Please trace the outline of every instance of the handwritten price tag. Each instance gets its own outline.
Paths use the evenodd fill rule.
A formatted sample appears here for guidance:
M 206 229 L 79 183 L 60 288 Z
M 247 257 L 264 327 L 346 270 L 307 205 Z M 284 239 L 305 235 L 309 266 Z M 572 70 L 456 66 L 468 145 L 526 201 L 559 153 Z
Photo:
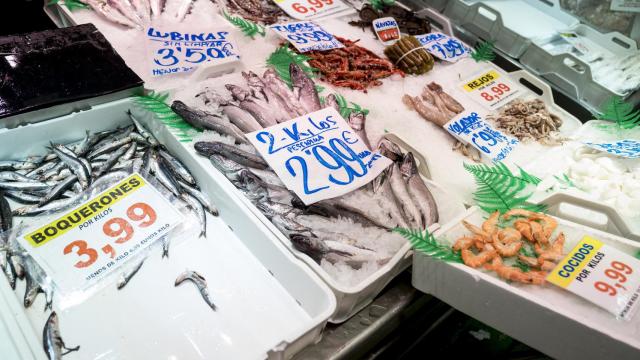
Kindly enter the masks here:
M 469 55 L 470 49 L 463 44 L 459 39 L 452 38 L 445 34 L 436 32 L 415 36 L 429 53 L 443 60 L 450 62 L 455 62 Z
M 291 17 L 298 20 L 305 20 L 324 16 L 350 9 L 345 3 L 340 0 L 275 0 L 273 1 Z
M 34 229 L 19 238 L 20 243 L 54 281 L 59 292 L 68 293 L 93 286 L 108 274 L 114 271 L 154 242 L 162 237 L 182 221 L 183 217 L 153 186 L 149 184 L 138 174 L 133 174 L 67 213 Z
M 640 261 L 631 256 L 586 235 L 574 248 L 556 267 L 547 277 L 548 281 L 582 297 L 603 308 L 621 318 L 628 320 L 632 318 L 637 309 L 638 301 L 640 297 Z
M 276 33 L 287 40 L 292 44 L 301 52 L 306 52 L 314 50 L 326 50 L 345 47 L 341 42 L 340 42 L 331 34 L 315 23 L 310 21 L 301 21 L 303 22 L 298 22 L 282 24 L 277 24 L 270 26 Z
M 392 17 L 385 17 L 383 18 L 374 19 L 372 23 L 375 32 L 378 38 L 384 45 L 388 45 L 392 44 L 400 38 L 400 32 L 399 27 L 396 20 Z
M 627 139 L 609 143 L 604 143 L 584 142 L 584 144 L 588 146 L 597 150 L 605 152 L 622 157 L 635 159 L 636 158 L 640 158 L 640 141 L 630 139 Z
M 524 93 L 519 85 L 516 84 L 495 69 L 492 69 L 483 71 L 460 83 L 463 92 L 469 96 L 478 103 L 488 110 L 492 111 L 496 110 L 511 101 L 523 95 Z
M 150 60 L 150 71 L 152 75 L 159 76 L 191 72 L 199 65 L 215 66 L 238 60 L 240 56 L 235 46 L 228 37 L 230 32 L 225 31 L 193 33 L 176 31 L 166 32 L 150 27 L 147 32 L 147 56 Z
M 322 200 L 342 195 L 367 184 L 393 162 L 377 152 L 371 152 L 354 131 L 332 106 L 249 134 L 249 139 L 287 187 L 298 195 L 306 205 Z
M 444 128 L 455 137 L 464 142 L 471 144 L 479 150 L 484 155 L 489 157 L 494 161 L 501 161 L 507 158 L 519 143 L 517 139 L 508 136 L 496 129 L 488 123 L 484 121 L 482 116 L 475 112 L 464 111 L 445 124 Z

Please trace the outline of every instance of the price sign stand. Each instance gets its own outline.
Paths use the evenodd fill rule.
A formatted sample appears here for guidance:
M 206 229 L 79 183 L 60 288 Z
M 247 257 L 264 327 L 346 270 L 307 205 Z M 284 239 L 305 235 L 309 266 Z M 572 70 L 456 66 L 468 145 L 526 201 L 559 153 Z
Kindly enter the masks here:
M 350 7 L 340 0 L 275 0 L 273 1 L 291 17 L 298 20 L 306 20 L 334 14 L 343 11 L 348 10 Z
M 491 66 L 459 83 L 459 87 L 462 92 L 486 109 L 490 111 L 494 111 L 519 97 L 524 95 L 525 93 L 520 86 L 512 81 L 505 75 L 500 73 L 495 67 Z
M 314 50 L 327 50 L 344 47 L 345 46 L 331 34 L 319 25 L 311 21 L 301 21 L 288 23 L 271 25 L 270 28 L 280 36 L 289 41 L 300 52 L 306 52 Z
M 464 45 L 461 41 L 455 38 L 452 38 L 445 34 L 437 32 L 415 36 L 429 53 L 439 58 L 448 62 L 456 62 L 461 59 L 469 56 L 470 49 Z

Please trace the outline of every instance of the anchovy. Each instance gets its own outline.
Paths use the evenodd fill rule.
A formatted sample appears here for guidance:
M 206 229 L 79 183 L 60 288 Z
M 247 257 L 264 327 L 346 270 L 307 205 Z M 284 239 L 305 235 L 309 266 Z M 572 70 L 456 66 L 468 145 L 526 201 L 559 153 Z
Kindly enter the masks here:
M 126 286 L 128 283 L 133 277 L 140 269 L 142 266 L 145 260 L 141 260 L 137 265 L 128 272 L 121 273 L 117 281 L 117 289 L 119 290 Z
M 56 200 L 52 201 L 47 204 L 42 206 L 34 205 L 29 205 L 18 208 L 13 210 L 12 212 L 14 216 L 30 216 L 39 214 L 43 212 L 49 211 L 54 212 L 60 211 L 61 209 L 65 208 L 79 200 L 84 194 L 77 194 L 76 196 L 68 198 Z
M 180 195 L 180 199 L 186 203 L 195 213 L 197 218 L 200 225 L 200 230 L 199 237 L 206 238 L 206 216 L 204 208 L 202 204 L 196 199 L 188 194 L 184 193 Z
M 142 135 L 152 146 L 158 145 L 158 143 L 154 136 L 134 117 L 130 109 L 129 111 L 128 109 L 127 114 L 131 120 L 134 124 L 135 127 L 139 134 Z
M 33 279 L 31 275 L 26 275 L 26 281 L 25 292 L 23 300 L 23 304 L 25 308 L 29 308 L 33 303 L 36 299 L 37 295 L 44 292 L 40 285 Z
M 8 251 L 4 250 L 2 255 L 3 259 L 2 264 L 3 264 L 2 269 L 12 289 L 15 290 L 17 277 L 16 274 L 15 270 L 11 262 L 9 259 L 10 256 Z
M 9 258 L 9 261 L 14 269 L 16 275 L 18 279 L 24 279 L 26 273 L 24 265 L 22 256 L 16 254 L 12 254 Z
M 191 196 L 197 200 L 210 214 L 214 216 L 218 216 L 219 212 L 217 208 L 210 202 L 205 194 L 200 191 L 181 181 L 178 181 L 179 184 L 184 191 Z
M 178 286 L 185 281 L 189 280 L 197 287 L 201 295 L 205 301 L 211 308 L 212 310 L 216 311 L 216 307 L 211 298 L 208 290 L 207 283 L 204 277 L 200 274 L 194 271 L 186 270 L 185 272 L 178 276 L 175 281 L 174 286 Z
M 206 156 L 210 156 L 216 154 L 221 155 L 242 165 L 253 168 L 261 169 L 265 169 L 269 166 L 259 155 L 252 154 L 233 146 L 220 142 L 206 142 L 202 141 L 194 144 L 195 150 L 201 154 Z
M 50 190 L 38 203 L 39 206 L 42 206 L 58 198 L 73 186 L 74 182 L 78 181 L 77 176 L 73 175 L 67 178 L 59 183 Z
M 123 162 L 132 159 L 135 153 L 137 148 L 137 144 L 131 144 L 127 149 L 125 153 L 118 159 L 118 162 Z
M 169 258 L 169 252 L 170 240 L 165 236 L 161 239 L 162 243 L 162 258 Z
M 74 351 L 79 351 L 80 345 L 73 348 L 67 348 L 60 334 L 58 317 L 54 310 L 50 315 L 43 330 L 43 348 L 49 360 L 58 360 L 62 359 L 62 356 Z M 67 350 L 64 353 L 63 350 Z
M 248 140 L 245 138 L 244 133 L 228 120 L 214 114 L 188 107 L 187 105 L 180 101 L 174 101 L 171 106 L 171 109 L 183 118 L 188 123 L 198 129 L 207 130 L 212 130 L 222 135 L 232 137 L 236 143 L 243 143 L 248 144 Z
M 19 191 L 40 190 L 44 190 L 48 189 L 56 183 L 50 182 L 0 182 L 0 189 L 4 189 L 12 191 Z
M 52 147 L 54 151 L 58 156 L 71 170 L 78 178 L 78 180 L 84 190 L 90 185 L 91 181 L 91 171 L 90 165 L 86 166 L 72 151 L 70 156 L 67 152 L 69 150 L 63 145 L 59 144 Z
M 0 232 L 8 231 L 12 226 L 13 222 L 13 218 L 10 206 L 6 198 L 4 193 L 0 190 Z
M 24 204 L 38 204 L 41 200 L 43 196 L 34 195 L 28 192 L 20 191 L 4 191 L 4 195 L 8 198 L 10 198 L 17 202 Z
M 4 171 L 0 172 L 0 181 L 13 181 L 32 182 L 37 182 L 37 180 L 31 178 L 17 172 L 13 171 Z
M 99 177 L 104 174 L 116 164 L 119 160 L 128 150 L 126 145 L 121 147 L 112 153 L 108 159 L 104 162 L 102 164 L 95 174 L 96 177 Z M 134 150 L 135 148 L 135 144 L 133 144 Z
M 34 169 L 38 166 L 34 163 L 32 162 L 18 161 L 14 161 L 11 160 L 7 161 L 0 161 L 0 170 L 27 170 Z
M 439 217 L 437 206 L 434 197 L 420 177 L 415 160 L 412 153 L 408 152 L 405 156 L 403 161 L 400 167 L 400 171 L 407 184 L 407 188 L 412 197 L 415 201 L 414 202 L 422 212 L 426 227 L 430 226 L 438 221 Z
M 115 149 L 119 148 L 132 142 L 132 138 L 128 135 L 121 139 L 115 141 L 109 142 L 94 150 L 89 153 L 86 157 L 92 160 L 98 156 L 112 151 Z
M 290 75 L 292 80 L 294 95 L 297 94 L 300 103 L 307 113 L 314 112 L 322 108 L 314 83 L 300 67 L 295 62 L 291 62 L 289 68 Z
M 185 182 L 192 186 L 196 184 L 195 180 L 191 174 L 187 169 L 180 161 L 164 150 L 160 150 L 159 153 L 160 157 L 164 159 L 170 171 L 177 177 L 181 178 Z
M 158 181 L 174 194 L 174 195 L 179 197 L 182 192 L 180 187 L 177 181 L 169 169 L 165 159 L 161 157 L 158 157 L 153 165 L 154 166 L 153 171 Z
M 52 310 L 53 298 L 53 290 L 51 286 L 47 286 L 44 290 L 45 300 L 45 304 L 44 311 L 48 310 L 46 309 Z

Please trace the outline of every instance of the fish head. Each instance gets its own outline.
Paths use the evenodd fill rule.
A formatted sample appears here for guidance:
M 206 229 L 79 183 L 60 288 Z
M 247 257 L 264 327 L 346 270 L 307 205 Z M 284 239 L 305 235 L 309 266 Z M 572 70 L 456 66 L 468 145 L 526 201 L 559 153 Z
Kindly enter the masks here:
M 365 129 L 365 123 L 366 119 L 364 113 L 354 111 L 350 113 L 348 121 L 350 127 L 357 131 L 360 131 Z
M 289 68 L 290 75 L 293 83 L 295 87 L 313 86 L 314 84 L 313 82 L 299 65 L 294 62 L 291 62 Z
M 302 252 L 310 257 L 319 264 L 320 264 L 322 257 L 326 252 L 323 245 L 319 239 L 300 234 L 293 233 L 289 237 L 293 247 L 298 251 Z
M 389 140 L 383 138 L 378 145 L 378 151 L 384 156 L 395 162 L 402 160 L 402 152 L 400 148 L 395 144 Z
M 226 84 L 225 87 L 228 91 L 230 91 L 232 95 L 236 100 L 241 101 L 245 100 L 249 95 L 250 95 L 248 91 L 247 91 L 241 87 L 233 84 Z
M 215 154 L 221 154 L 222 149 L 222 145 L 218 142 L 204 141 L 199 141 L 194 144 L 194 149 L 200 154 L 205 156 L 209 156 Z
M 402 160 L 402 162 L 400 166 L 400 171 L 403 177 L 408 179 L 409 178 L 417 174 L 418 172 L 417 165 L 415 161 L 415 159 L 412 153 L 408 152 L 409 153 L 406 153 Z

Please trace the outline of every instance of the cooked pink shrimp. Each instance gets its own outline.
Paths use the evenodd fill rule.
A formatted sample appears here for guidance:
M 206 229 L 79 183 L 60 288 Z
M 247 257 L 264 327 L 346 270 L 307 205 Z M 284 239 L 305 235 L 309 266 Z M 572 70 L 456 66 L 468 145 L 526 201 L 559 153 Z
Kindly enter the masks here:
M 515 229 L 519 231 L 525 238 L 531 242 L 535 242 L 535 240 L 533 236 L 531 226 L 529 221 L 525 220 L 516 220 L 513 225 L 514 225 Z
M 458 251 L 460 251 L 464 249 L 467 249 L 473 245 L 475 241 L 475 238 L 467 236 L 462 236 L 464 237 L 461 237 L 455 242 L 453 246 L 453 250 Z
M 536 243 L 534 246 L 536 252 L 539 256 L 539 259 L 552 261 L 557 262 L 564 258 L 563 251 L 565 239 L 564 233 L 561 232 L 557 237 L 553 244 L 549 246 L 543 248 L 540 244 Z
M 520 233 L 515 230 L 512 230 L 518 235 L 516 236 L 513 234 L 507 236 L 508 232 L 499 231 L 493 234 L 492 239 L 494 245 L 499 255 L 506 257 L 515 256 L 522 247 L 522 243 L 520 240 Z
M 485 268 L 496 272 L 496 273 L 500 278 L 511 281 L 515 281 L 530 284 L 543 284 L 545 280 L 541 273 L 534 271 L 526 272 L 526 273 L 519 269 L 511 266 L 505 266 L 502 261 L 501 257 L 497 257 L 493 259 L 491 264 L 485 265 Z
M 491 214 L 489 218 L 482 224 L 482 230 L 486 233 L 490 235 L 494 233 L 497 229 L 497 225 L 499 218 L 500 213 L 499 211 L 495 211 L 495 212 Z
M 534 257 L 530 257 L 520 254 L 518 254 L 518 258 L 523 262 L 528 265 L 532 267 L 538 267 L 539 265 L 538 259 Z
M 533 237 L 537 242 L 543 244 L 547 244 L 549 241 L 548 237 L 546 237 L 543 228 L 541 224 L 534 221 L 530 221 L 530 225 Z
M 557 220 L 552 217 L 545 214 L 537 213 L 536 214 L 530 217 L 529 220 L 540 220 L 542 223 L 542 228 L 544 232 L 545 238 L 549 239 L 554 231 L 557 227 Z
M 484 242 L 491 242 L 491 235 L 480 228 L 470 223 L 465 220 L 462 220 L 462 224 L 470 231 L 474 234 L 480 236 Z
M 482 266 L 483 264 L 497 256 L 497 251 L 490 246 L 487 247 L 481 252 L 476 255 L 471 250 L 467 249 L 463 249 L 460 253 L 464 263 L 468 266 L 475 268 Z
M 528 210 L 522 209 L 511 209 L 504 214 L 503 217 L 505 220 L 509 220 L 510 218 L 516 216 L 525 217 L 529 218 L 537 213 Z

